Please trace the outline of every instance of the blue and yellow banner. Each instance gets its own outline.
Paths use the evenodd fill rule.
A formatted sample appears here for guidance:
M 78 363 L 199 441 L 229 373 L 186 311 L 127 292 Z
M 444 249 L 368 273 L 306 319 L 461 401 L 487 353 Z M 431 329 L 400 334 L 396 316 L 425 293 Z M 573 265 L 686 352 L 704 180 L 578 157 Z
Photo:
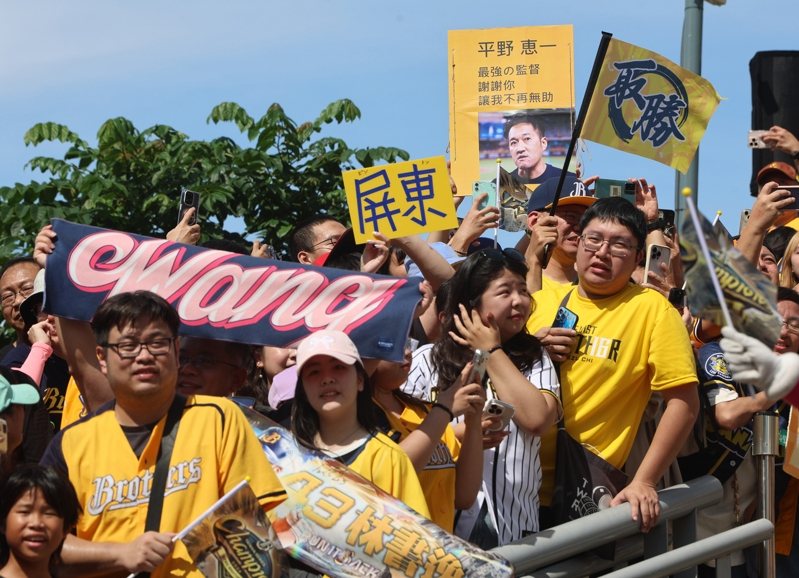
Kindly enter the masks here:
M 653 52 L 615 39 L 611 39 L 597 82 L 580 136 L 585 139 L 658 161 L 684 173 L 688 170 L 710 119 L 721 99 L 710 82 Z

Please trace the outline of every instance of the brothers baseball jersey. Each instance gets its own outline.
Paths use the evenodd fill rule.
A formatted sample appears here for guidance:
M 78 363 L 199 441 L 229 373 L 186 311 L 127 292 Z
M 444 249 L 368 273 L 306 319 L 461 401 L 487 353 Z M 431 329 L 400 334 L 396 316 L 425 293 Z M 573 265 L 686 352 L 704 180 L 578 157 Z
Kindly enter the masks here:
M 129 542 L 143 534 L 156 461 L 166 420 L 166 415 L 155 425 L 141 455 L 137 457 L 115 415 L 113 402 L 63 430 L 54 438 L 42 459 L 42 464 L 55 467 L 67 475 L 75 488 L 83 511 L 77 526 L 77 537 L 95 542 Z M 198 395 L 188 397 L 179 425 L 170 462 L 160 527 L 163 532 L 179 532 L 248 475 L 252 489 L 263 506 L 269 508 L 285 498 L 285 494 L 246 419 L 234 403 L 224 398 Z M 171 556 L 153 573 L 152 577 L 175 576 L 203 576 L 194 566 L 183 544 L 178 541 Z

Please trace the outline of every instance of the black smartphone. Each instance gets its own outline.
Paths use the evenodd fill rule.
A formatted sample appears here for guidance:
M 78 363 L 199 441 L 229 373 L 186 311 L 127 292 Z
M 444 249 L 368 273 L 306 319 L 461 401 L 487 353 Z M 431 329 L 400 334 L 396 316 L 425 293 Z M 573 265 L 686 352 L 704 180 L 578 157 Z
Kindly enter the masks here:
M 799 209 L 799 185 L 784 185 L 777 188 L 780 189 L 788 190 L 794 198 L 794 202 L 793 204 L 783 208 L 782 210 L 794 210 Z
M 667 209 L 660 209 L 659 212 L 659 218 L 663 220 L 664 224 L 664 231 L 668 236 L 673 232 L 675 224 L 675 211 Z
M 200 199 L 200 194 L 197 192 L 189 190 L 181 187 L 179 212 L 178 219 L 178 223 L 181 222 L 186 212 L 191 208 L 195 209 L 194 215 L 189 222 L 190 226 L 196 224 L 199 211 Z
M 565 306 L 561 306 L 558 310 L 554 321 L 551 327 L 561 327 L 569 329 L 574 329 L 578 322 L 578 315 Z

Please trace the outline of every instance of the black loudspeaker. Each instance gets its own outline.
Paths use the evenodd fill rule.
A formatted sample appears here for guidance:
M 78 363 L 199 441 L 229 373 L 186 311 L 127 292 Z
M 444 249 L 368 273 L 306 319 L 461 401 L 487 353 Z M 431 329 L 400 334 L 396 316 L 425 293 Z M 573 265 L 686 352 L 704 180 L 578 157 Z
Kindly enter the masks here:
M 767 129 L 775 125 L 785 128 L 799 138 L 799 51 L 767 51 L 755 53 L 749 64 L 752 87 L 752 121 L 751 128 L 755 130 Z M 773 161 L 782 161 L 792 165 L 794 160 L 787 154 L 769 149 L 753 149 L 753 168 L 750 183 L 750 191 L 753 196 L 757 195 L 756 175 L 760 168 Z

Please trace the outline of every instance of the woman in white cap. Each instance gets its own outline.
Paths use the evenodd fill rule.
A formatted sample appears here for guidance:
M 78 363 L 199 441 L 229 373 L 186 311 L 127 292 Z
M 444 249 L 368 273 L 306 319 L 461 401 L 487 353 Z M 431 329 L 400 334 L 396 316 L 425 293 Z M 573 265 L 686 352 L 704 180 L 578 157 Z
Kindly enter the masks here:
M 378 431 L 380 411 L 372 399 L 372 389 L 357 349 L 346 333 L 333 330 L 322 330 L 314 333 L 301 342 L 297 349 L 297 370 L 298 380 L 292 413 L 292 431 L 298 442 L 338 460 L 386 492 L 399 499 L 421 515 L 430 518 L 426 501 L 413 465 L 407 455 L 389 438 Z
M 21 444 L 23 437 L 24 415 L 24 405 L 35 405 L 40 400 L 38 391 L 30 382 L 30 378 L 21 372 L 4 367 L 0 367 L 0 419 L 4 421 L 0 426 L 0 445 L 0 478 L 5 478 L 13 469 L 16 464 L 14 453 Z

